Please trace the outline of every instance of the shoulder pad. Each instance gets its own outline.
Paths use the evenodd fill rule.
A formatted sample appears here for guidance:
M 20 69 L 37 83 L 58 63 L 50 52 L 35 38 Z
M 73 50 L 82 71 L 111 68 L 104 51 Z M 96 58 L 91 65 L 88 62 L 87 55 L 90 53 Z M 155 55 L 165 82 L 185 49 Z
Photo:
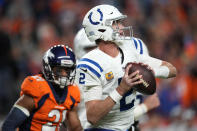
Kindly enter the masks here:
M 34 97 L 39 97 L 41 95 L 41 91 L 42 91 L 41 87 L 39 86 L 40 82 L 42 82 L 45 80 L 40 76 L 29 76 L 27 77 L 26 77 L 21 86 L 22 95 L 23 94 L 24 94 Z

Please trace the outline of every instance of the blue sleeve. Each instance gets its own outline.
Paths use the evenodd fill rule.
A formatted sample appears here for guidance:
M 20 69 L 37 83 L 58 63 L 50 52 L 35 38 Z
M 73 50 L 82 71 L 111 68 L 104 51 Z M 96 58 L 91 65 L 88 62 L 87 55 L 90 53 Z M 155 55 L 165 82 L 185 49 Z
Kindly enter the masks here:
M 3 124 L 2 129 L 2 131 L 15 131 L 15 129 L 21 125 L 28 116 L 22 111 L 18 108 L 17 107 L 13 107 L 11 111 L 9 113 Z

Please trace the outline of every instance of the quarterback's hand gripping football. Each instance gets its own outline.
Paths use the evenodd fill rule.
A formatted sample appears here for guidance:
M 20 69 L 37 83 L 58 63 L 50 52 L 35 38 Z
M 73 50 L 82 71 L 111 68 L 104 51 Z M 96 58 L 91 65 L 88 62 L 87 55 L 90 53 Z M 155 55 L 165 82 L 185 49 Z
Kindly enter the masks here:
M 151 67 L 147 64 L 145 64 L 140 62 L 139 64 L 141 64 L 141 65 L 146 67 L 148 69 L 155 75 L 155 73 L 152 67 Z
M 131 64 L 127 66 L 125 70 L 125 73 L 118 88 L 117 89 L 121 96 L 122 95 L 123 95 L 136 85 L 140 84 L 143 82 L 139 79 L 142 78 L 142 75 L 139 75 L 139 71 L 138 70 L 130 74 L 129 73 L 129 69 L 132 68 L 132 64 Z

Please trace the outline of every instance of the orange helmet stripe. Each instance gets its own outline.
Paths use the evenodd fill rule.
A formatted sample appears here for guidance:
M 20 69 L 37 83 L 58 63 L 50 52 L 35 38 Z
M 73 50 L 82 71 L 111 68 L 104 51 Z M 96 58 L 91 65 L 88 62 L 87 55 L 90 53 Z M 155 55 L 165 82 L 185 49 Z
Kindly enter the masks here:
M 67 57 L 67 50 L 65 46 L 64 47 L 64 49 Z

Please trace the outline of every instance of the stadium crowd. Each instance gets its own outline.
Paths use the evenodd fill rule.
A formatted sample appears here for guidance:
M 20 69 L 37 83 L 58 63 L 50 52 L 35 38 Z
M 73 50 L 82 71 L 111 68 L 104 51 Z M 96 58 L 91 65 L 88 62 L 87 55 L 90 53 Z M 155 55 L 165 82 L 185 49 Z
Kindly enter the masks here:
M 157 80 L 157 90 L 161 103 L 160 107 L 143 117 L 141 121 L 141 129 L 146 131 L 159 130 L 167 130 L 172 131 L 176 129 L 183 131 L 196 130 L 197 128 L 197 50 L 197 0 L 116 0 L 60 0 L 1 0 L 0 3 L 0 85 L 0 120 L 4 120 L 5 117 L 13 104 L 19 96 L 19 87 L 23 79 L 28 75 L 37 74 L 40 70 L 41 55 L 51 46 L 57 44 L 65 44 L 70 43 L 69 47 L 73 47 L 73 40 L 76 33 L 82 26 L 82 20 L 87 11 L 95 5 L 107 3 L 115 6 L 128 15 L 128 20 L 125 22 L 133 26 L 134 35 L 144 40 L 149 50 L 150 55 L 170 62 L 177 68 L 178 74 L 176 78 L 165 80 Z

